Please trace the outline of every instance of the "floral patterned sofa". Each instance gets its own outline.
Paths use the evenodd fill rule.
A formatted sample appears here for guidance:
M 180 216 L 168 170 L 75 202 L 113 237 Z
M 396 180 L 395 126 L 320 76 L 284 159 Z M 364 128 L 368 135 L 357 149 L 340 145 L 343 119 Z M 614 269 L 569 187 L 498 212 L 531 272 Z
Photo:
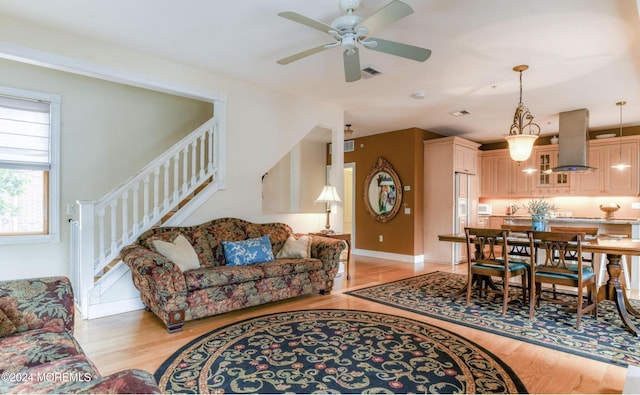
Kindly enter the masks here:
M 317 292 L 324 294 L 331 291 L 334 279 L 338 271 L 340 255 L 344 248 L 342 241 L 320 236 L 295 234 L 288 225 L 281 223 L 256 224 L 237 218 L 220 218 L 200 225 L 180 227 L 156 227 L 142 234 L 134 244 L 123 248 L 119 256 L 131 269 L 134 284 L 140 292 L 143 303 L 164 322 L 169 332 L 180 331 L 186 321 L 223 313 L 251 306 Z M 229 254 L 241 243 L 259 243 L 262 249 L 246 255 L 254 260 L 248 263 L 236 262 L 236 255 L 230 258 Z M 306 242 L 306 251 L 291 246 L 299 247 Z
M 70 282 L 66 277 L 50 277 L 45 278 L 18 280 L 0 282 L 0 393 L 160 393 L 154 378 L 150 373 L 140 370 L 125 370 L 103 377 L 98 372 L 92 362 L 87 359 L 78 343 L 73 336 L 74 314 L 73 294 Z

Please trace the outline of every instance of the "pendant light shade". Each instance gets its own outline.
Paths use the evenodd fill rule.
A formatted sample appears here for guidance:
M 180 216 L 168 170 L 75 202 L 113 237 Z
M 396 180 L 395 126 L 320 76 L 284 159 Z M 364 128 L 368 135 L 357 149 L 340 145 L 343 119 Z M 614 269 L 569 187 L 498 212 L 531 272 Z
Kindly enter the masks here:
M 510 128 L 509 134 L 506 138 L 509 146 L 509 151 L 511 159 L 515 161 L 520 162 L 527 160 L 530 156 L 535 142 L 539 136 L 540 132 L 540 126 L 533 122 L 533 117 L 529 111 L 524 105 L 522 101 L 522 72 L 528 69 L 527 65 L 514 66 L 513 70 L 520 73 L 520 91 L 519 102 L 514 115 L 513 122 Z
M 630 164 L 625 164 L 622 159 L 622 134 L 623 136 L 622 127 L 622 108 L 626 103 L 626 101 L 620 101 L 616 103 L 616 106 L 618 106 L 620 110 L 619 133 L 620 137 L 619 138 L 619 158 L 618 163 L 612 165 L 612 168 L 615 168 L 621 170 L 625 169 L 630 167 Z
M 350 138 L 355 130 L 351 129 L 352 124 L 346 124 L 345 126 L 344 133 L 344 137 L 346 138 Z

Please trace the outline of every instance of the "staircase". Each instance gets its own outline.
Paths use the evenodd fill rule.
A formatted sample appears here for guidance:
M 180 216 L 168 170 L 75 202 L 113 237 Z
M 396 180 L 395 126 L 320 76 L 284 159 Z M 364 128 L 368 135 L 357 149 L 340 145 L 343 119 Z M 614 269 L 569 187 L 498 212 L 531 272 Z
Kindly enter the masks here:
M 138 292 L 133 285 L 128 267 L 118 259 L 119 251 L 153 226 L 178 225 L 218 190 L 225 187 L 224 148 L 226 105 L 222 102 L 215 102 L 216 115 L 151 162 L 126 182 L 97 201 L 77 201 L 78 221 L 70 221 L 71 230 L 70 255 L 72 280 L 76 302 L 83 319 L 89 319 L 143 308 Z

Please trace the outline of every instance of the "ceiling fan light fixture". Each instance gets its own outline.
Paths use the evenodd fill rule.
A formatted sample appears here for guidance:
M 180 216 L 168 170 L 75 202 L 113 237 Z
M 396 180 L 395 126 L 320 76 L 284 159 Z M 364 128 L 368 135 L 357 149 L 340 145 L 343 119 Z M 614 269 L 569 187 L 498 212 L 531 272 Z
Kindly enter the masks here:
M 331 48 L 338 46 L 343 47 L 343 64 L 346 82 L 354 82 L 361 79 L 359 51 L 360 46 L 372 50 L 420 62 L 426 61 L 431 56 L 431 50 L 403 43 L 371 37 L 371 34 L 413 13 L 413 8 L 401 0 L 392 1 L 364 19 L 354 13 L 360 5 L 360 0 L 340 0 L 340 6 L 345 13 L 334 20 L 330 25 L 310 18 L 292 11 L 288 11 L 277 13 L 282 17 L 328 34 L 334 39 L 335 43 L 323 44 L 275 61 L 279 64 L 285 65 Z
M 513 70 L 519 73 L 520 83 L 520 91 L 519 102 L 514 115 L 513 122 L 510 128 L 509 134 L 506 138 L 509 146 L 509 151 L 511 159 L 515 161 L 520 162 L 527 160 L 530 156 L 535 142 L 539 136 L 540 132 L 540 126 L 533 122 L 533 117 L 528 108 L 525 107 L 522 101 L 522 72 L 528 69 L 528 65 L 514 66 Z

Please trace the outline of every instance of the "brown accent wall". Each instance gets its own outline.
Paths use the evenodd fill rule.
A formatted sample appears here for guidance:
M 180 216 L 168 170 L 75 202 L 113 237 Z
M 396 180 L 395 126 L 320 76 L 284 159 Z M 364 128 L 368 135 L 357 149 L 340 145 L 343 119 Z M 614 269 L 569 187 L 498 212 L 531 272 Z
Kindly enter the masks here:
M 413 128 L 353 139 L 355 150 L 344 154 L 344 163 L 355 163 L 356 190 L 354 190 L 355 204 L 356 248 L 366 250 L 416 256 L 423 254 L 422 230 L 423 208 L 423 140 L 443 137 L 437 134 L 417 128 Z M 393 167 L 400 179 L 402 185 L 411 187 L 410 191 L 402 190 L 402 199 L 400 211 L 393 219 L 385 223 L 375 221 L 369 214 L 365 206 L 364 193 L 365 179 L 380 156 L 384 157 Z M 405 214 L 405 205 L 412 210 L 410 215 Z M 379 242 L 379 235 L 383 235 L 384 242 Z

